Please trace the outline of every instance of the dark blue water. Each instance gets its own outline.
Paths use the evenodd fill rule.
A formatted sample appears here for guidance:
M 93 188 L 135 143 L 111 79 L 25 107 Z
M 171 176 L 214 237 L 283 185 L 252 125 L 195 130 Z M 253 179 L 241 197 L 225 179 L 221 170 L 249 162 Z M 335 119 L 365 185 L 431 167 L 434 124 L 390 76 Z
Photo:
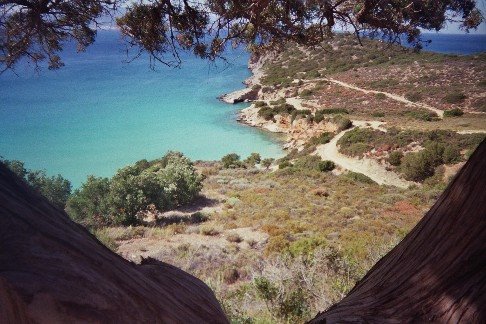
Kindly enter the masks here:
M 452 54 L 460 54 L 462 55 L 486 52 L 486 34 L 447 34 L 427 33 L 423 33 L 423 40 L 431 40 L 431 44 L 424 44 L 424 50 L 428 51 Z

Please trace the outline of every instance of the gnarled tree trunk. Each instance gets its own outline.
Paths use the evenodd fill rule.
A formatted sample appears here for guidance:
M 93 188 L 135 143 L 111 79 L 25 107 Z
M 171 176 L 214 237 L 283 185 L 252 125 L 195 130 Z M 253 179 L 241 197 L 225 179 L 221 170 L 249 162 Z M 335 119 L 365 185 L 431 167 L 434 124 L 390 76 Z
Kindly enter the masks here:
M 436 322 L 486 323 L 486 141 L 483 142 L 472 156 L 431 209 L 401 243 L 379 261 L 351 291 L 344 299 L 324 312 L 317 315 L 310 323 L 340 323 L 361 322 L 384 323 Z
M 36 193 L 0 163 L 0 323 L 75 323 L 79 322 L 100 323 L 224 323 L 228 322 L 212 291 L 201 281 L 177 268 L 155 260 L 146 260 L 140 265 L 131 263 L 109 250 L 84 228 L 72 222 L 64 212 L 51 205 L 47 200 Z

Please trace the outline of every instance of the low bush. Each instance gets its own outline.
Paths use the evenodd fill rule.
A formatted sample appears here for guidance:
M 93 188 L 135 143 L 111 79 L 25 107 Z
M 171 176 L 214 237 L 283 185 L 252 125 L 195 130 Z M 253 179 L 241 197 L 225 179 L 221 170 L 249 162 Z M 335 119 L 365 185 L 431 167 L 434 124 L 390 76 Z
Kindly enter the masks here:
M 380 92 L 375 94 L 375 98 L 379 100 L 382 100 L 386 99 L 387 96 L 383 93 Z
M 403 113 L 405 116 L 408 116 L 414 119 L 425 121 L 435 121 L 439 120 L 438 115 L 434 112 L 424 109 L 420 110 L 413 110 L 407 111 Z
M 409 92 L 405 94 L 405 98 L 410 101 L 415 102 L 419 101 L 423 98 L 422 93 L 418 92 Z
M 404 156 L 402 152 L 398 151 L 394 151 L 389 154 L 388 161 L 391 165 L 395 166 L 399 166 L 401 164 L 401 160 L 403 157 Z
M 434 165 L 427 153 L 422 151 L 415 153 L 409 153 L 403 157 L 400 169 L 402 172 L 406 180 L 415 181 L 422 181 L 434 174 Z
M 286 102 L 285 98 L 280 98 L 274 101 L 270 101 L 270 105 L 281 105 L 286 103 Z
M 444 111 L 444 117 L 458 117 L 463 115 L 464 113 L 462 109 L 458 108 L 452 108 L 454 109 Z
M 267 106 L 264 106 L 258 110 L 258 116 L 263 118 L 268 121 L 273 119 L 275 114 L 273 109 L 271 107 Z
M 281 163 L 280 161 L 279 168 L 280 169 L 284 169 L 292 166 L 292 163 L 288 161 L 282 161 Z
M 322 109 L 318 110 L 319 113 L 324 114 L 349 114 L 349 112 L 347 109 L 343 108 L 325 108 L 327 109 Z
M 255 107 L 260 108 L 268 105 L 263 101 L 257 101 L 254 103 Z
M 348 129 L 352 127 L 353 125 L 351 120 L 340 115 L 339 115 L 334 118 L 334 122 L 336 123 L 337 127 L 337 131 L 343 131 Z
M 375 112 L 370 115 L 373 117 L 380 118 L 385 117 L 385 113 L 381 112 Z
M 263 159 L 261 163 L 263 167 L 266 167 L 264 168 L 268 169 L 274 161 L 274 159 L 272 158 L 265 158 L 267 159 Z
M 360 143 L 353 143 L 343 150 L 343 152 L 347 155 L 360 158 L 367 152 L 368 152 L 373 149 L 373 146 L 369 144 L 358 142 Z
M 4 160 L 0 159 L 0 163 L 4 163 L 9 169 L 22 179 L 33 189 L 39 193 L 55 206 L 61 209 L 64 209 L 67 201 L 71 193 L 71 182 L 60 175 L 54 176 L 48 176 L 45 171 L 37 170 L 27 170 L 24 166 L 23 162 L 16 160 Z
M 249 166 L 253 167 L 261 162 L 261 157 L 259 153 L 251 153 L 244 161 L 245 164 Z
M 317 111 L 314 116 L 314 121 L 315 123 L 319 123 L 323 121 L 325 119 L 324 114 L 320 113 L 322 112 Z
M 159 211 L 168 210 L 189 203 L 197 197 L 202 187 L 203 177 L 197 174 L 192 162 L 180 153 L 176 152 L 169 152 L 163 158 L 150 162 L 143 160 L 133 165 L 122 168 L 111 179 L 90 177 L 68 200 L 66 209 L 71 217 L 75 220 L 89 226 L 96 226 L 116 224 L 131 225 L 139 223 L 137 216 L 139 212 L 154 208 Z
M 324 132 L 320 134 L 320 135 L 312 137 L 308 142 L 308 145 L 319 145 L 329 143 L 334 136 L 334 133 L 330 132 Z
M 299 96 L 303 98 L 307 98 L 313 95 L 315 93 L 310 89 L 305 89 L 300 92 Z
M 321 160 L 319 156 L 312 155 L 308 155 L 299 158 L 293 163 L 293 167 L 296 169 L 305 170 L 316 170 L 318 169 L 318 165 Z
M 444 148 L 444 149 L 442 157 L 442 162 L 446 164 L 451 164 L 461 162 L 462 158 L 459 148 L 453 145 L 449 145 Z
M 462 102 L 467 98 L 466 95 L 460 92 L 450 92 L 452 93 L 448 93 L 443 99 L 446 103 L 454 104 L 458 104 Z
M 242 165 L 244 164 L 240 161 L 240 157 L 238 154 L 234 153 L 231 153 L 226 155 L 221 159 L 224 168 L 236 168 L 244 166 Z
M 327 160 L 326 160 L 319 162 L 318 166 L 319 170 L 319 171 L 324 172 L 332 171 L 336 166 L 334 162 Z
M 364 174 L 350 171 L 351 172 L 347 172 L 344 176 L 356 182 L 359 182 L 367 184 L 376 184 L 372 179 L 365 175 Z
M 292 111 L 291 118 L 291 122 L 300 118 L 305 118 L 312 113 L 311 112 L 311 111 L 307 109 L 302 109 L 304 110 L 296 110 Z

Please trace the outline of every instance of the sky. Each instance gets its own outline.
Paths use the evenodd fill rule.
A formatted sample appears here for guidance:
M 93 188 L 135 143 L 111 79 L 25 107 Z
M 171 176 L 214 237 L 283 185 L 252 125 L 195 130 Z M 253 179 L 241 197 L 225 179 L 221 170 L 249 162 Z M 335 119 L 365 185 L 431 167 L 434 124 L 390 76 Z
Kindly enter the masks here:
M 449 23 L 444 29 L 439 32 L 440 33 L 451 34 L 464 34 L 465 32 L 459 28 L 459 24 L 455 23 Z M 477 30 L 472 30 L 468 33 L 473 34 L 486 34 L 486 22 L 482 22 L 484 23 L 481 23 Z M 478 8 L 482 13 L 486 20 L 486 0 L 477 0 L 477 4 Z

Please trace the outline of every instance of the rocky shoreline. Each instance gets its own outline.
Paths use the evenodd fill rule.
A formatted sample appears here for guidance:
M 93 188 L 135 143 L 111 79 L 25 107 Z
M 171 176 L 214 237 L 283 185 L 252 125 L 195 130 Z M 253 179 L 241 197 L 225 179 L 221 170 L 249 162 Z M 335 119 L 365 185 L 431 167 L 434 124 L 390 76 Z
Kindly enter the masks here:
M 260 128 L 273 133 L 288 134 L 283 148 L 287 150 L 293 149 L 302 150 L 306 142 L 311 138 L 324 132 L 334 132 L 337 128 L 335 124 L 325 121 L 318 123 L 313 122 L 303 118 L 294 119 L 288 115 L 276 115 L 272 120 L 267 120 L 259 115 L 260 108 L 253 104 L 249 105 L 251 106 L 241 110 L 238 114 L 237 121 L 248 126 Z M 289 96 L 288 89 L 276 89 L 265 87 L 261 84 L 261 80 L 264 76 L 263 68 L 265 64 L 272 56 L 266 56 L 260 57 L 252 57 L 247 65 L 253 76 L 242 82 L 247 86 L 243 89 L 239 90 L 220 96 L 219 99 L 226 103 L 233 104 L 244 102 L 251 102 L 262 101 L 267 103 L 280 98 L 285 98 L 287 102 L 292 104 L 297 110 L 306 109 L 310 107 L 303 107 L 300 103 L 300 99 L 295 97 Z

